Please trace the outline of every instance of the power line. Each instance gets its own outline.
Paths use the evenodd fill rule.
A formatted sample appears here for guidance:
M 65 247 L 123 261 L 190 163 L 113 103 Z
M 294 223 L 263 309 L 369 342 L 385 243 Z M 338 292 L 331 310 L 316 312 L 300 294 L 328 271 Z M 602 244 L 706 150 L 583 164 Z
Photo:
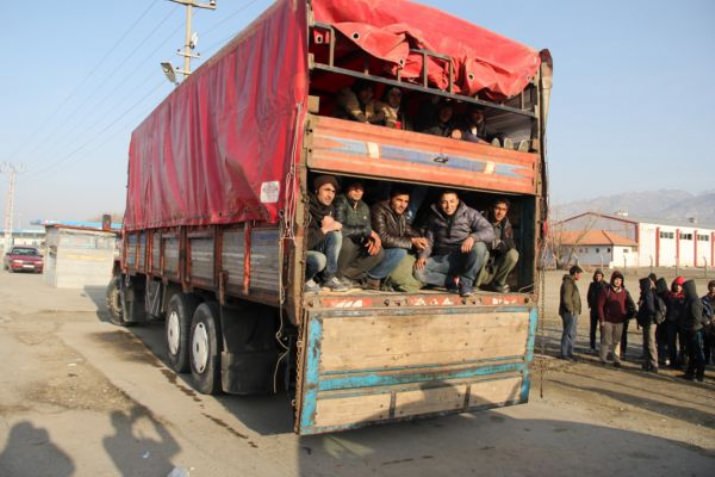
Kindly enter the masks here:
M 86 98 L 76 104 L 78 105 L 63 119 L 63 125 L 69 123 L 82 110 L 89 105 L 93 106 L 93 112 L 97 112 L 100 104 L 107 100 L 110 93 L 103 98 L 99 103 L 91 103 L 91 99 L 98 93 L 104 83 L 100 81 L 97 86 Z M 51 145 L 53 149 L 57 149 L 55 138 L 61 135 L 71 141 L 71 137 L 60 128 L 56 128 L 48 133 L 43 139 L 34 141 L 34 146 L 26 155 L 30 156 Z M 175 14 L 175 11 L 170 11 L 152 31 L 139 42 L 139 46 L 133 49 L 119 64 L 123 64 L 130 60 L 146 41 L 156 34 L 159 28 L 167 22 L 171 16 Z M 116 86 L 112 91 L 119 89 L 123 84 L 122 82 L 126 80 L 126 76 L 118 79 Z M 175 34 L 183 25 L 178 25 L 164 41 L 165 44 L 171 35 Z M 164 45 L 160 44 L 154 51 L 156 51 Z M 79 129 L 82 123 L 80 123 L 74 128 Z M 89 120 L 85 116 L 84 121 Z
M 153 89 L 127 109 L 106 126 L 93 137 L 87 140 L 79 146 L 64 156 L 50 164 L 43 169 L 35 170 L 32 174 L 28 174 L 28 177 L 38 178 L 57 168 L 87 147 L 91 143 L 99 138 L 103 134 L 123 118 L 130 112 L 136 108 L 145 100 L 165 85 L 165 81 L 160 81 Z M 100 145 L 104 144 L 104 142 L 99 144 Z
M 13 160 L 26 145 L 35 143 L 34 139 L 38 134 L 64 106 L 81 88 L 88 79 L 92 77 L 104 62 L 134 29 L 148 13 L 158 2 L 153 2 L 145 9 L 133 23 L 94 67 L 60 103 L 52 113 L 43 120 L 38 128 L 34 129 L 28 138 L 9 156 L 8 160 Z

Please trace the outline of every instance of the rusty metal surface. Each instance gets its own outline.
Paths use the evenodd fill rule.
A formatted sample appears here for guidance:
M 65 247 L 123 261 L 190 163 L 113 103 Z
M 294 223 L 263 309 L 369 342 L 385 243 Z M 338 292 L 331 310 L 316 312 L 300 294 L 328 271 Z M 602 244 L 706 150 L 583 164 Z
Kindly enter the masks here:
M 222 254 L 223 272 L 227 275 L 226 290 L 233 294 L 239 294 L 241 290 L 243 281 L 244 257 L 244 234 L 242 228 L 226 229 L 223 233 L 223 243 Z
M 492 146 L 427 135 L 419 133 L 363 124 L 329 117 L 311 116 L 312 135 L 312 152 L 308 159 L 308 166 L 316 170 L 370 177 L 390 177 L 406 181 L 445 186 L 471 188 L 490 191 L 537 195 L 536 177 L 538 154 L 507 150 Z
M 276 228 L 266 228 L 264 229 L 254 229 L 251 231 L 250 280 L 249 294 L 256 292 L 261 292 L 267 295 L 274 295 L 278 299 L 280 265 L 279 264 L 279 230 Z
M 180 239 L 177 237 L 167 237 L 163 239 L 164 243 L 163 245 L 164 253 L 164 269 L 163 271 L 164 275 L 175 280 L 179 280 L 179 256 L 180 252 L 179 247 Z
M 191 281 L 193 282 L 208 284 L 213 284 L 214 278 L 214 239 L 211 237 L 202 237 L 200 238 L 189 238 L 188 242 L 191 249 L 189 255 L 191 263 L 190 269 L 191 271 Z

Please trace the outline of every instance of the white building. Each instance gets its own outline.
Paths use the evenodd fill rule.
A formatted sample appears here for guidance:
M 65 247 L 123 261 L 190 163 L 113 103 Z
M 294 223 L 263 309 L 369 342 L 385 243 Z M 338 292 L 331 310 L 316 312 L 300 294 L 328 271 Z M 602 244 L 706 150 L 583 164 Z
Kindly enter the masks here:
M 669 221 L 621 216 L 611 216 L 594 212 L 587 212 L 554 224 L 556 234 L 564 232 L 578 232 L 601 231 L 611 233 L 631 240 L 636 243 L 636 249 L 631 253 L 631 261 L 626 258 L 627 266 L 648 267 L 715 267 L 715 226 L 699 225 L 695 220 Z M 616 266 L 623 266 L 618 258 L 614 258 Z
M 633 240 L 604 230 L 592 230 L 588 231 L 562 231 L 555 238 L 554 242 L 558 245 L 560 259 L 565 264 L 575 264 L 605 268 L 625 268 L 638 266 L 635 262 L 637 258 L 637 243 Z

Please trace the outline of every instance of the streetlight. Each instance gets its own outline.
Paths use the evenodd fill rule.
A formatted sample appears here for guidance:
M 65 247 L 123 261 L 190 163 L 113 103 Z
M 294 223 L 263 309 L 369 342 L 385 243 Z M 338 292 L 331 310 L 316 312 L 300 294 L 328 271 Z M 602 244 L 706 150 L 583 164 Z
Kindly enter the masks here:
M 162 70 L 164 74 L 169 81 L 176 86 L 178 84 L 175 72 L 175 68 L 170 61 L 160 63 Z

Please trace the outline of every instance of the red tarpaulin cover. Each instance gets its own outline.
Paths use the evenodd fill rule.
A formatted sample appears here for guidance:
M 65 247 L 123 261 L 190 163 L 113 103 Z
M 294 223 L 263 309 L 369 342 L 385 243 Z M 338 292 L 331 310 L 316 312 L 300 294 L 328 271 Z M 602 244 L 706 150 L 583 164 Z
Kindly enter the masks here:
M 129 177 L 124 225 L 126 230 L 187 225 L 225 224 L 245 221 L 278 222 L 280 210 L 285 208 L 287 175 L 301 148 L 303 116 L 307 105 L 308 53 L 306 2 L 302 0 L 279 0 L 248 28 L 180 85 L 133 133 L 129 153 Z M 418 78 L 423 60 L 408 52 L 410 47 L 418 46 L 452 57 L 459 91 L 471 94 L 479 92 L 498 97 L 511 96 L 521 91 L 538 69 L 539 57 L 536 51 L 432 8 L 400 0 L 312 0 L 316 21 L 334 24 L 337 29 L 348 36 L 359 31 L 355 45 L 389 65 L 404 63 L 403 78 Z M 444 64 L 432 59 L 429 63 L 429 77 L 432 84 L 445 88 L 448 76 Z

